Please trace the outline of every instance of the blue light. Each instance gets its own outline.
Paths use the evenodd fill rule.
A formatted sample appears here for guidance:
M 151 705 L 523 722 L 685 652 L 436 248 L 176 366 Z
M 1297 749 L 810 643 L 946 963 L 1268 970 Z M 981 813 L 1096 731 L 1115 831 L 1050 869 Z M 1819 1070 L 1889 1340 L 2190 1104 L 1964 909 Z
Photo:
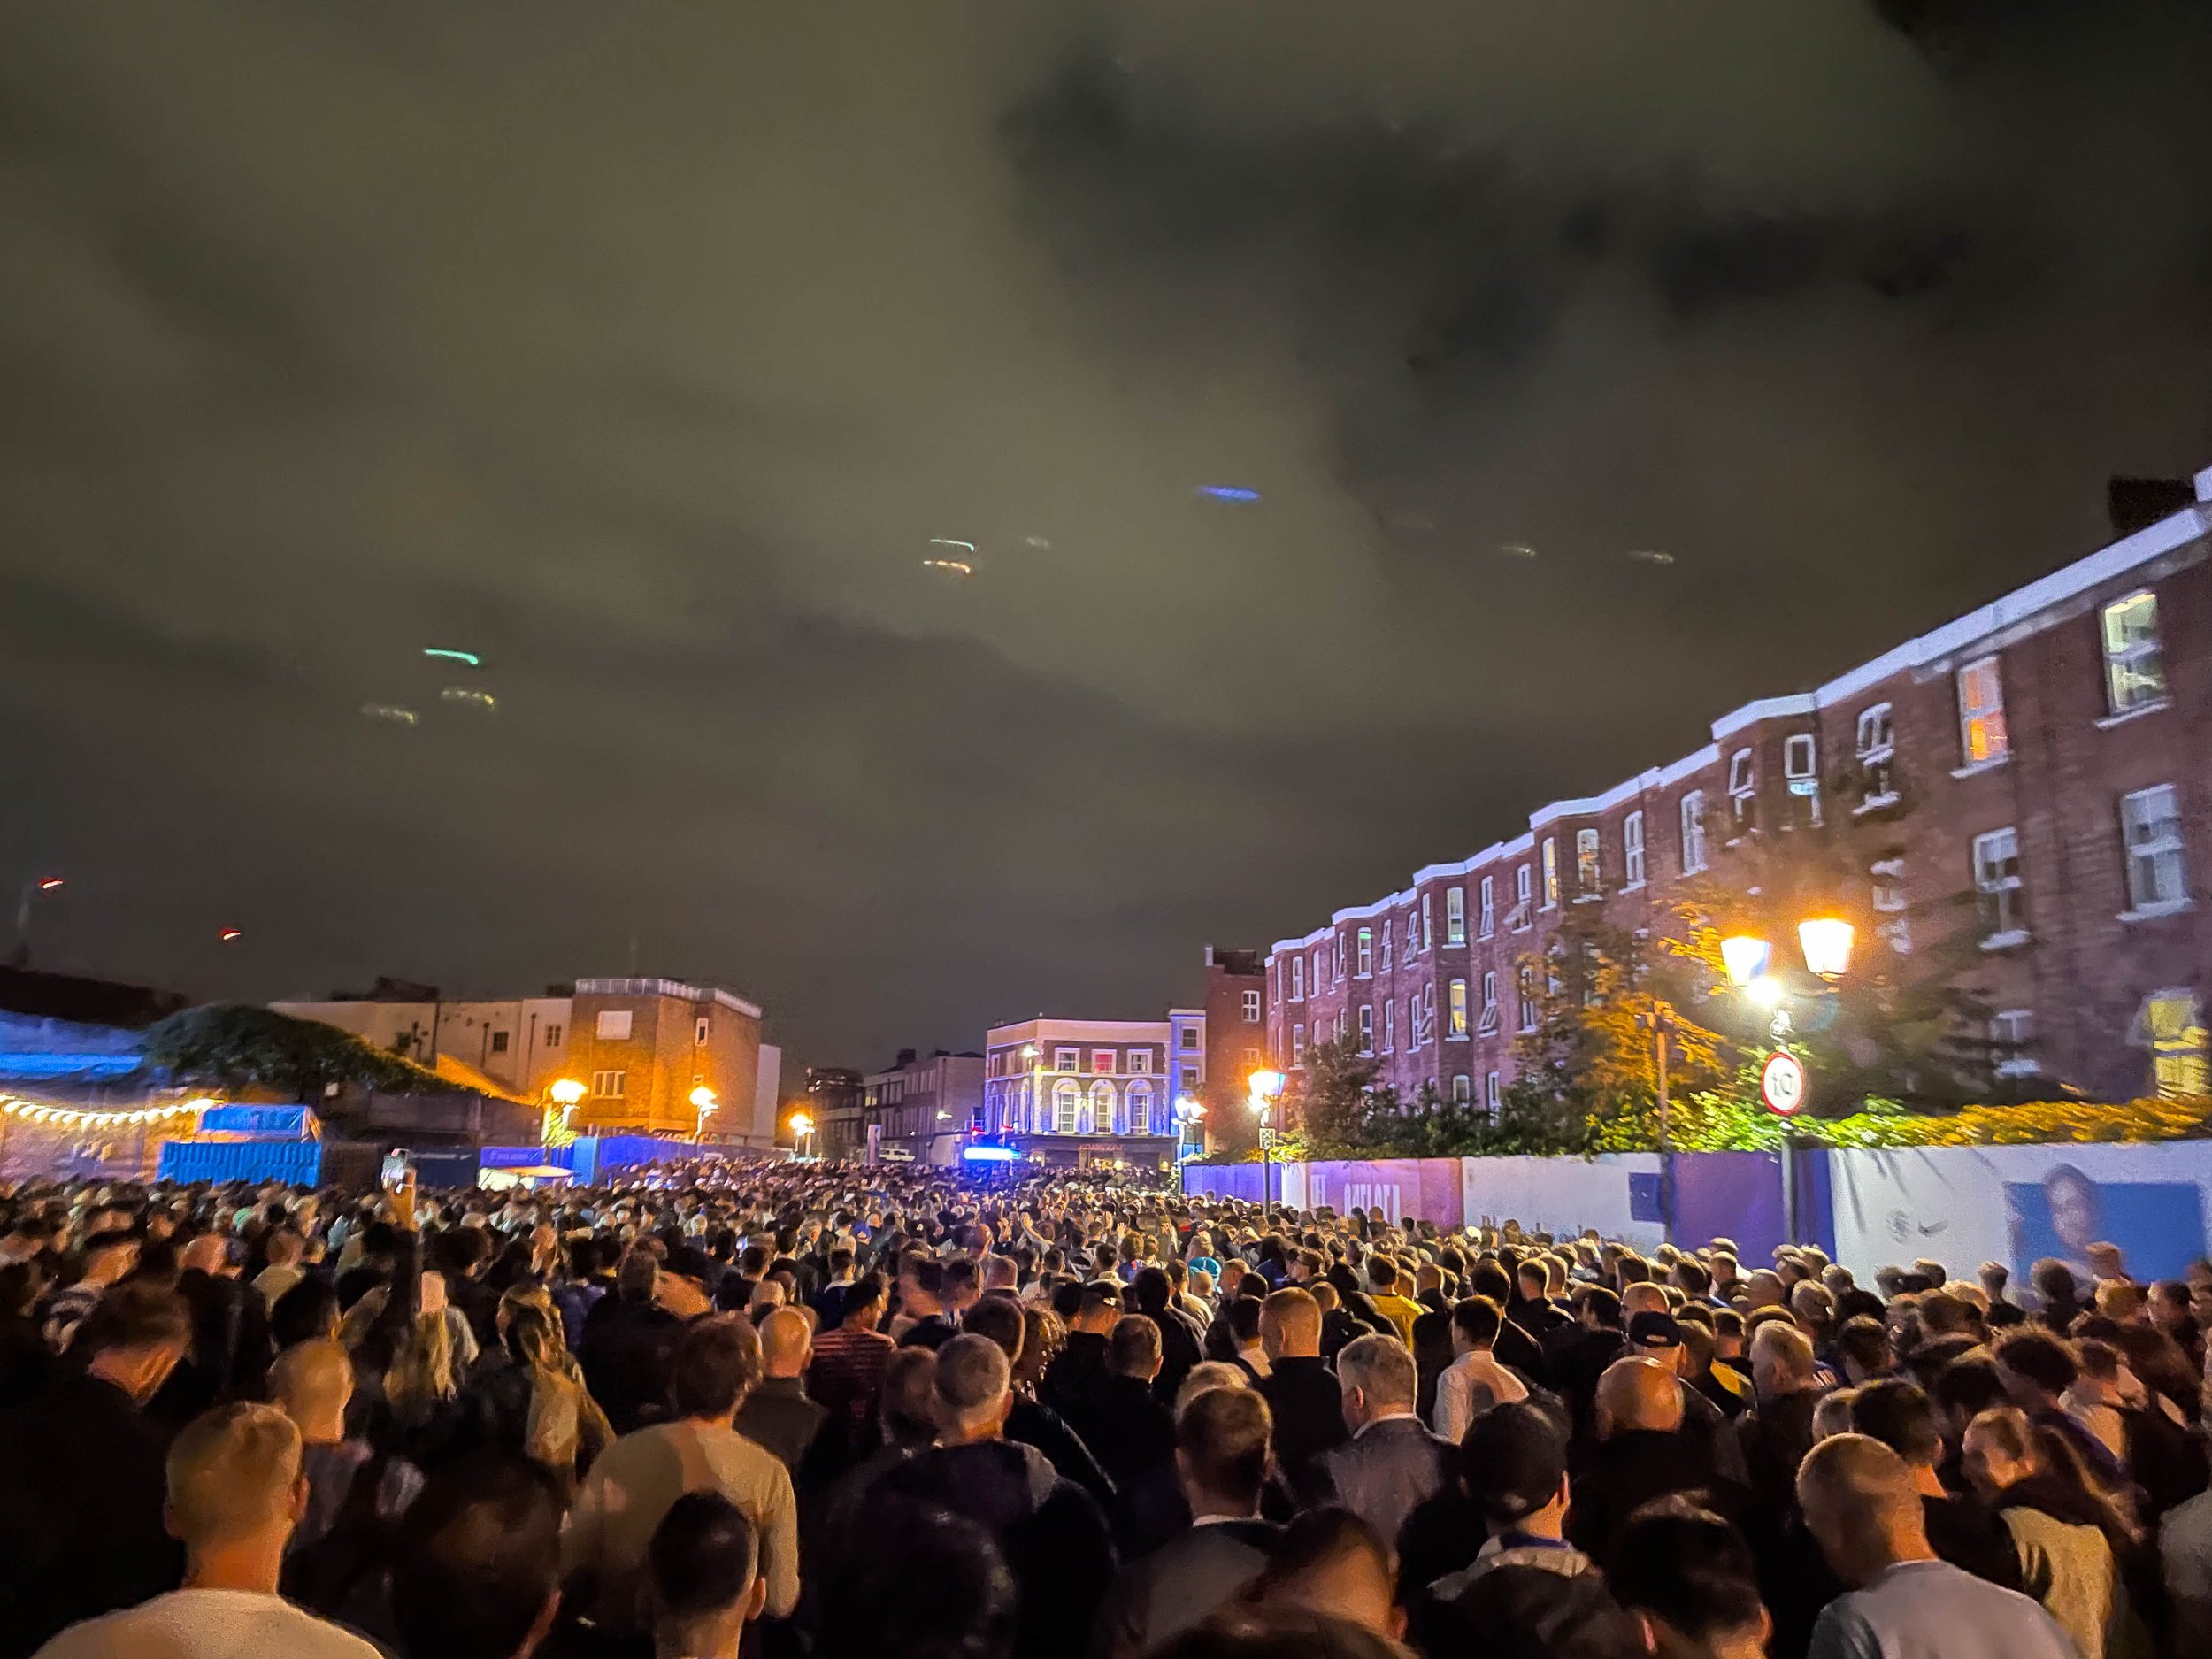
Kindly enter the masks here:
M 972 1145 L 964 1148 L 963 1156 L 965 1161 L 1003 1163 L 1016 1161 L 1020 1155 L 1013 1148 L 995 1146 Z
M 1250 488 L 1217 485 L 1198 486 L 1197 493 L 1213 499 L 1228 502 L 1250 503 L 1261 500 L 1260 492 Z

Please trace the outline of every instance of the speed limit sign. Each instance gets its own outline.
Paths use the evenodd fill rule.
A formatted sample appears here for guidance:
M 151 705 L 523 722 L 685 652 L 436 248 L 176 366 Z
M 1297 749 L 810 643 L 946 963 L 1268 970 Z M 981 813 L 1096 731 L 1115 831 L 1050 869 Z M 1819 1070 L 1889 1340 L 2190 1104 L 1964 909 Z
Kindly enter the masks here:
M 1785 1049 L 1770 1054 L 1761 1071 L 1761 1094 L 1767 1109 L 1778 1117 L 1790 1118 L 1797 1114 L 1804 1105 L 1807 1090 L 1807 1076 L 1802 1064 Z

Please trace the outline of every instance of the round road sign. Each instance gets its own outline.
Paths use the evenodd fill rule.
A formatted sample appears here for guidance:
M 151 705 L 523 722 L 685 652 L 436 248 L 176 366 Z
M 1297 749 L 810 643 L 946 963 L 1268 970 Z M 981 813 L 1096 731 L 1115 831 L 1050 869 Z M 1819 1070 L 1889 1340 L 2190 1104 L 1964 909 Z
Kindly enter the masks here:
M 1762 1098 L 1770 1111 L 1779 1117 L 1791 1118 L 1801 1110 L 1807 1094 L 1807 1076 L 1803 1066 L 1791 1053 L 1778 1050 L 1769 1056 L 1761 1072 Z

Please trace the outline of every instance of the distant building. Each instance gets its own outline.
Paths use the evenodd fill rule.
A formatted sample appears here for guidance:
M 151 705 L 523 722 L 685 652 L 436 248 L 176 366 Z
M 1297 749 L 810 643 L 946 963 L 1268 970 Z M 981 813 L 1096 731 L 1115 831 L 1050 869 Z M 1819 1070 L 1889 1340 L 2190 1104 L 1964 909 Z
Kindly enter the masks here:
M 1179 1093 L 1202 1090 L 1206 1074 L 1206 1014 L 1195 1010 L 1174 1010 L 1158 1021 L 1104 1021 L 1041 1018 L 995 1027 L 987 1035 L 982 1133 L 1049 1164 L 1088 1167 L 1171 1168 L 1176 1153 L 1173 1102 Z
M 804 1072 L 804 1099 L 798 1105 L 810 1115 L 814 1126 L 813 1147 L 816 1155 L 827 1161 L 861 1156 L 865 1151 L 865 1139 L 862 1104 L 864 1087 L 862 1075 L 856 1069 L 833 1066 L 809 1066 Z
M 1248 1110 L 1248 1078 L 1268 1065 L 1268 1040 L 1264 998 L 1266 974 L 1263 953 L 1254 949 L 1232 949 L 1208 946 L 1205 963 L 1205 1064 L 1202 1087 L 1194 1093 L 1208 1112 L 1202 1123 L 1208 1126 L 1221 1123 L 1226 1114 Z
M 569 1122 L 577 1133 L 689 1136 L 703 1129 L 709 1140 L 752 1140 L 764 1075 L 760 1008 L 731 992 L 661 979 L 580 979 L 571 991 L 555 987 L 541 997 L 447 1002 L 433 988 L 386 980 L 365 995 L 272 1004 L 280 1012 L 330 1025 L 428 1066 L 444 1058 L 472 1070 L 511 1094 L 550 1104 L 554 1082 L 572 1079 L 586 1090 Z M 715 1105 L 703 1117 L 693 1096 L 702 1087 L 711 1091 Z
M 926 1058 L 918 1058 L 915 1049 L 900 1050 L 891 1069 L 865 1077 L 863 1087 L 864 1148 L 883 1160 L 951 1165 L 959 1163 L 961 1148 L 982 1125 L 985 1060 L 980 1053 L 937 1051 Z

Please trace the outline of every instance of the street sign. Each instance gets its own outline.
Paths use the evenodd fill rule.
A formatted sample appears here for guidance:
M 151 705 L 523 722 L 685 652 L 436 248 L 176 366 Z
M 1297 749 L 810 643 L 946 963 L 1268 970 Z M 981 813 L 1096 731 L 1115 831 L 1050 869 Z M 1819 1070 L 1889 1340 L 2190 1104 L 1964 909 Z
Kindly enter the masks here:
M 1763 1067 L 1761 1077 L 1762 1097 L 1768 1110 L 1778 1117 L 1789 1118 L 1797 1114 L 1804 1105 L 1807 1091 L 1807 1076 L 1801 1063 L 1786 1050 L 1777 1050 L 1769 1056 Z
M 1262 1124 L 1259 1130 L 1259 1143 L 1263 1148 L 1271 1148 L 1275 1143 L 1275 1133 L 1271 1125 Z

